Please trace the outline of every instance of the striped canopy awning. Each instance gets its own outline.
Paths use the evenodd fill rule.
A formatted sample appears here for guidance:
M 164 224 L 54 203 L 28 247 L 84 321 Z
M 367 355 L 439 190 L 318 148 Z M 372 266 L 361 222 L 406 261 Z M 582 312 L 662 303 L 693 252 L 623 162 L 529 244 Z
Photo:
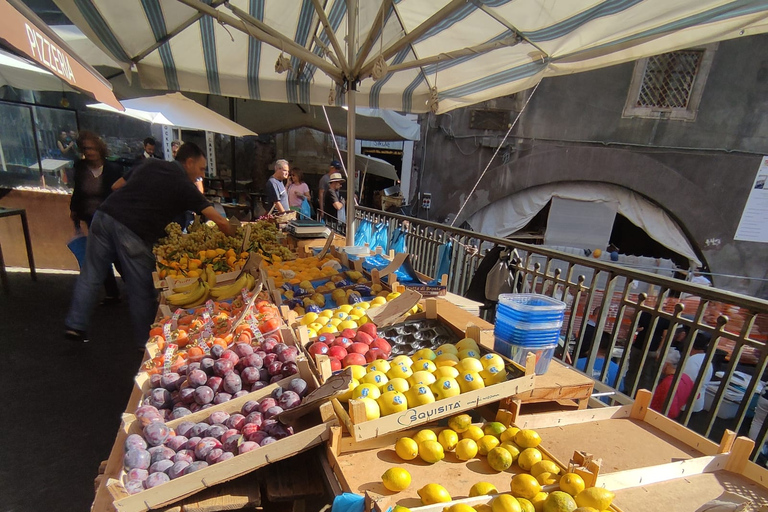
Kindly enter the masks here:
M 441 112 L 527 89 L 545 77 L 585 71 L 692 46 L 764 32 L 768 29 L 768 0 L 228 0 L 54 0 L 64 13 L 90 38 L 119 63 L 136 68 L 144 88 L 187 91 L 271 101 L 322 105 L 347 103 L 344 92 L 352 83 L 357 88 L 356 103 L 360 106 L 410 112 Z M 351 43 L 353 59 L 348 57 L 347 43 Z

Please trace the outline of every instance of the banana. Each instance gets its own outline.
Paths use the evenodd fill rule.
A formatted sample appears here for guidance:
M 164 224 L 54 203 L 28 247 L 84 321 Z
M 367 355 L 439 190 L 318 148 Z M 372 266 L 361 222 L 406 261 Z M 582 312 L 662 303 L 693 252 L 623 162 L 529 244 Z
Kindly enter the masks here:
M 200 280 L 196 279 L 187 284 L 180 286 L 174 286 L 172 290 L 176 293 L 187 293 L 192 291 L 196 289 L 200 282 Z
M 218 300 L 228 299 L 238 294 L 247 283 L 247 274 L 242 274 L 234 283 L 227 285 L 214 287 L 210 289 L 211 296 Z
M 210 288 L 214 288 L 216 285 L 216 275 L 214 270 L 213 269 L 212 265 L 209 264 L 206 268 L 207 275 L 207 279 L 206 280 Z
M 198 282 L 198 286 L 192 291 L 184 293 L 175 293 L 166 297 L 166 299 L 172 306 L 186 307 L 199 301 L 206 293 L 208 289 L 207 284 L 203 284 L 202 282 Z
M 204 291 L 200 299 L 193 303 L 186 305 L 186 308 L 192 308 L 200 306 L 204 304 L 208 300 L 210 293 L 210 289 L 207 283 L 202 283 L 202 287 Z
M 247 284 L 246 285 L 249 291 L 253 290 L 255 286 L 256 282 L 254 277 L 249 273 L 246 273 L 247 280 Z

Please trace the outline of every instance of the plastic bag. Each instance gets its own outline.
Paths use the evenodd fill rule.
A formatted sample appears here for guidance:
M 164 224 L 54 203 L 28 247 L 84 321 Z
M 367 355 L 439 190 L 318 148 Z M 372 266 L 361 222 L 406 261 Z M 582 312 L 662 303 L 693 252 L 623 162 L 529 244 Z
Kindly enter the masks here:
M 76 226 L 73 238 L 68 241 L 67 246 L 76 258 L 80 269 L 83 268 L 85 261 L 87 241 L 87 236 Z
M 391 238 L 389 242 L 389 249 L 397 253 L 403 253 L 407 252 L 406 247 L 405 238 L 405 232 L 399 227 L 394 230 Z
M 301 217 L 307 219 L 311 219 L 315 216 L 311 205 L 308 200 L 304 198 L 301 205 L 299 210 Z
M 381 247 L 384 252 L 387 252 L 388 248 L 388 227 L 386 223 L 380 223 L 373 227 L 372 232 L 371 248 L 374 249 L 377 247 Z
M 371 244 L 372 234 L 372 223 L 366 219 L 361 220 L 357 230 L 355 234 L 354 245 L 358 247 L 363 247 L 366 243 Z
M 450 266 L 452 258 L 452 241 L 449 241 L 438 247 L 438 255 L 436 269 L 434 277 L 436 281 L 441 281 L 442 275 L 446 275 L 450 273 Z
M 503 293 L 512 293 L 514 290 L 514 280 L 516 272 L 514 265 L 517 260 L 515 251 L 502 251 L 497 262 L 489 272 L 486 280 L 485 295 L 488 300 L 494 301 L 498 301 L 498 296 Z
M 365 497 L 351 493 L 344 493 L 335 497 L 332 505 L 331 512 L 363 512 L 365 507 L 364 508 Z

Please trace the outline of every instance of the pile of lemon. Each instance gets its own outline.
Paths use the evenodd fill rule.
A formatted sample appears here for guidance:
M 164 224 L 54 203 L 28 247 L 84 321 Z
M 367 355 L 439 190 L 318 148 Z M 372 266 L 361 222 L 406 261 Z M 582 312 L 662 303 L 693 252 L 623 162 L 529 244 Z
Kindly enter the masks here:
M 304 312 L 302 308 L 295 308 L 294 311 L 303 315 L 299 320 L 300 324 L 307 327 L 310 339 L 322 334 L 335 334 L 347 329 L 355 329 L 364 324 L 370 321 L 367 315 L 367 311 L 369 308 L 382 305 L 391 300 L 384 297 L 376 297 L 370 301 L 362 301 L 355 304 L 345 304 L 333 309 L 327 309 L 323 310 L 319 313 L 311 312 Z
M 289 261 L 283 261 L 278 258 L 273 258 L 273 263 L 266 267 L 267 275 L 275 281 L 275 285 L 279 287 L 286 283 L 297 285 L 304 281 L 310 281 L 335 276 L 339 274 L 338 270 L 331 265 L 322 266 L 329 262 L 334 261 L 341 265 L 335 258 L 328 256 L 321 259 L 314 256 L 313 257 L 299 258 Z M 343 276 L 339 276 L 339 280 L 343 279 Z
M 498 354 L 490 353 L 481 356 L 477 342 L 471 338 L 465 338 L 454 344 L 445 344 L 435 350 L 424 348 L 410 356 L 398 355 L 390 361 L 378 360 L 366 366 L 351 365 L 352 377 L 348 391 L 339 397 L 339 401 L 360 400 L 365 403 L 367 420 L 374 419 L 447 398 L 502 382 L 507 378 L 504 360 Z M 337 328 L 342 330 L 343 322 Z
M 488 505 L 469 506 L 465 504 L 458 504 L 445 508 L 444 512 L 598 512 L 608 510 L 615 495 L 611 491 L 594 487 L 586 489 L 583 479 L 575 473 L 560 474 L 561 470 L 553 461 L 544 459 L 539 449 L 541 438 L 535 430 L 506 426 L 498 422 L 488 422 L 481 427 L 473 424 L 469 414 L 462 414 L 449 419 L 447 428 L 437 434 L 431 429 L 422 429 L 414 436 L 397 439 L 394 450 L 403 461 L 410 461 L 419 458 L 431 465 L 443 459 L 446 452 L 453 451 L 459 460 L 467 461 L 479 455 L 486 457 L 489 465 L 496 471 L 505 471 L 515 463 L 523 472 L 514 475 L 510 480 L 510 494 L 500 494 L 496 487 L 488 482 L 477 482 L 469 491 L 469 496 L 496 495 Z M 442 485 L 431 483 L 418 490 L 423 505 L 453 501 L 448 491 Z M 558 485 L 559 490 L 545 493 L 544 486 Z M 403 468 L 394 468 L 388 476 L 402 475 Z M 388 489 L 395 490 L 396 486 L 390 487 L 385 483 Z

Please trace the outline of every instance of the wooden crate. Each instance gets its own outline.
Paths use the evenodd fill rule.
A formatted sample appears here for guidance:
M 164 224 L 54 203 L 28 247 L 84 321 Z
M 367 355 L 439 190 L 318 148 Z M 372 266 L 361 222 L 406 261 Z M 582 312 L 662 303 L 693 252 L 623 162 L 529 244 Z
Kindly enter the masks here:
M 346 409 L 337 399 L 331 400 L 337 415 L 353 439 L 359 442 L 386 434 L 397 432 L 435 421 L 442 418 L 459 414 L 496 402 L 531 389 L 534 384 L 534 371 L 535 361 L 532 355 L 524 368 L 505 358 L 508 380 L 503 382 L 441 400 L 411 408 L 401 413 L 397 413 L 374 420 L 367 420 L 363 403 L 357 400 L 350 400 Z M 469 326 L 465 336 L 472 337 L 480 333 L 475 326 Z
M 514 421 L 519 427 L 536 429 L 547 442 L 548 449 L 556 457 L 562 457 L 575 449 L 589 452 L 602 459 L 601 472 L 594 481 L 596 486 L 608 488 L 616 493 L 614 505 L 627 512 L 638 512 L 658 509 L 693 512 L 706 503 L 726 492 L 741 493 L 761 506 L 768 506 L 768 470 L 748 461 L 754 442 L 744 437 L 737 438 L 734 432 L 726 431 L 720 443 L 716 443 L 649 408 L 651 392 L 641 391 L 633 405 L 629 405 L 576 411 L 518 416 Z
M 184 476 L 134 495 L 127 494 L 121 483 L 122 473 L 123 445 L 129 434 L 142 432 L 139 423 L 132 414 L 123 414 L 122 426 L 119 431 L 92 508 L 94 512 L 109 510 L 136 512 L 159 508 L 196 493 L 206 488 L 238 477 L 251 472 L 272 462 L 286 458 L 317 445 L 328 439 L 331 426 L 338 425 L 331 404 L 325 403 L 320 406 L 320 423 L 312 423 L 312 416 L 302 419 L 293 435 L 277 442 Z M 276 386 L 272 385 L 239 398 L 167 423 L 172 429 L 183 421 L 204 422 L 214 410 L 223 410 L 231 413 L 238 412 L 247 400 L 257 400 L 269 396 Z M 319 386 L 302 358 L 299 375 L 307 381 L 311 391 Z

